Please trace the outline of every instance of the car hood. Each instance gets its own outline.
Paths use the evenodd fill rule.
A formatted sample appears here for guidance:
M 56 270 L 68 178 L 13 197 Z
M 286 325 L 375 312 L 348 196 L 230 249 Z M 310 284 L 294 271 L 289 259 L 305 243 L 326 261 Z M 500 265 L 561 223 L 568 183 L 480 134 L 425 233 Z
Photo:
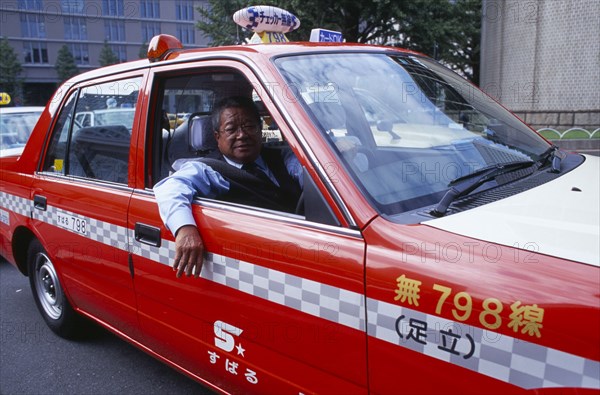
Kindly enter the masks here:
M 17 157 L 21 155 L 24 149 L 24 145 L 23 147 L 12 148 L 2 149 L 0 151 L 0 158 L 2 158 L 12 156 L 17 156 Z
M 423 224 L 440 229 L 489 242 L 505 245 L 593 265 L 600 266 L 600 179 L 599 175 L 600 157 L 586 156 L 585 162 L 574 170 L 550 182 L 508 198 L 466 211 L 445 217 L 424 222 Z

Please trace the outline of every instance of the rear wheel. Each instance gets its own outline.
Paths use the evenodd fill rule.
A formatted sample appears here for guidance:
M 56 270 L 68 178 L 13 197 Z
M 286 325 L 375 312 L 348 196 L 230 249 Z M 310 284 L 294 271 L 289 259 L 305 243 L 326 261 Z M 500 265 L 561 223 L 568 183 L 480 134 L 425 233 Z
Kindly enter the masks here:
M 34 299 L 39 310 L 48 326 L 57 334 L 62 337 L 69 338 L 73 337 L 77 333 L 83 318 L 77 314 L 70 304 L 65 295 L 62 287 L 55 267 L 44 248 L 38 240 L 33 240 L 28 249 L 28 267 L 29 279 Z

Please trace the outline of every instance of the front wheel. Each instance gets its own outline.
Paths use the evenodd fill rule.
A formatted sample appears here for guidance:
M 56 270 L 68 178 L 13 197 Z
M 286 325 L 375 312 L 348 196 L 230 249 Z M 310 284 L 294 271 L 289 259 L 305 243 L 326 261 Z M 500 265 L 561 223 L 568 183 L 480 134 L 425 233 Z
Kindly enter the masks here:
M 83 318 L 76 313 L 70 304 L 64 293 L 55 267 L 44 248 L 38 240 L 33 240 L 28 249 L 28 271 L 30 284 L 35 302 L 47 325 L 57 334 L 62 337 L 71 338 L 77 333 Z

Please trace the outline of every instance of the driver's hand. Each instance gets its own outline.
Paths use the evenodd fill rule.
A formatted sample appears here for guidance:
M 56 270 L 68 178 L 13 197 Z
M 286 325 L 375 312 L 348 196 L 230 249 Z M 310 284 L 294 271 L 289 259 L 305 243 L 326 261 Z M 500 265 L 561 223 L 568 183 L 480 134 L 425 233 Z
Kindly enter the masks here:
M 203 260 L 203 252 L 204 248 L 202 239 L 196 226 L 192 225 L 185 225 L 178 229 L 175 239 L 176 245 L 176 253 L 173 265 L 173 270 L 177 272 L 176 275 L 179 279 L 184 272 L 187 277 L 194 275 L 194 277 L 198 278 L 201 271 Z
M 335 145 L 346 160 L 352 164 L 355 168 L 361 172 L 366 172 L 369 168 L 369 162 L 367 157 L 363 152 L 359 152 L 360 142 L 357 138 L 345 137 L 339 137 L 334 140 Z

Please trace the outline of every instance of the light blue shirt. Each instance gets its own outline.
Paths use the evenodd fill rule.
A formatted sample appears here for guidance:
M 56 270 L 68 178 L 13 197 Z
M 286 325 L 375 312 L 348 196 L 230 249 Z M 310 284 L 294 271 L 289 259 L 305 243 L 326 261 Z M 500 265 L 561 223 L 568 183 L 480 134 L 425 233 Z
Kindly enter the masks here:
M 175 173 L 157 183 L 154 187 L 154 192 L 159 208 L 160 215 L 167 228 L 175 235 L 179 228 L 186 225 L 197 225 L 192 214 L 191 203 L 196 195 L 208 198 L 215 198 L 229 191 L 230 183 L 216 171 L 206 164 L 196 160 L 188 160 L 183 163 Z M 298 181 L 301 188 L 303 188 L 302 167 L 296 157 L 291 150 L 282 150 L 283 157 L 286 168 L 291 176 Z M 255 163 L 263 171 L 278 185 L 277 181 L 260 156 Z M 226 162 L 241 169 L 242 164 L 234 162 L 225 157 Z

